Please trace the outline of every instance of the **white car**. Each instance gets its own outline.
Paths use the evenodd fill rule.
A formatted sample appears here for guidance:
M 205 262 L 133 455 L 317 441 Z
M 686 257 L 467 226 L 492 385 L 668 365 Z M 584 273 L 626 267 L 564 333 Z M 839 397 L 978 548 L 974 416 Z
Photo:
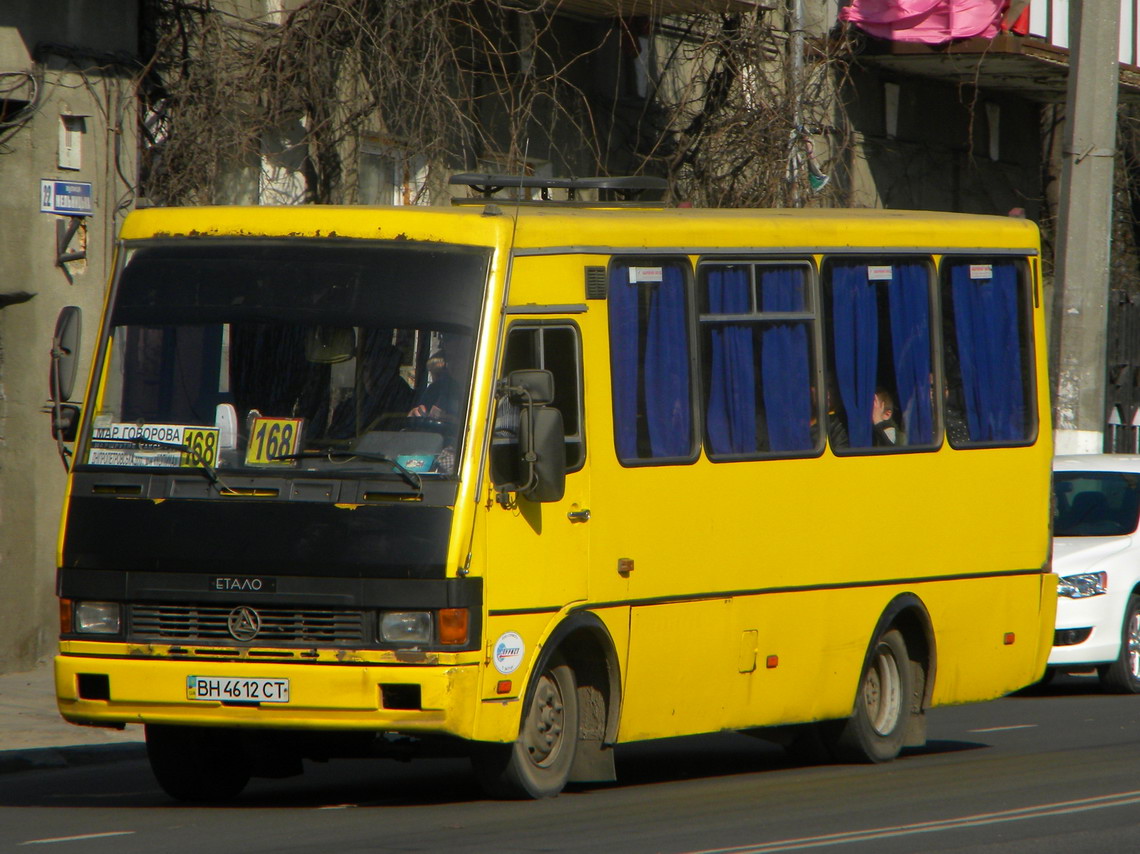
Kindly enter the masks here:
M 1136 533 L 1140 508 L 1140 456 L 1108 455 L 1075 455 L 1054 457 L 1054 492 L 1053 571 L 1060 577 L 1054 643 L 1048 662 L 1051 671 L 1097 670 L 1103 687 L 1116 693 L 1140 693 L 1140 534 Z

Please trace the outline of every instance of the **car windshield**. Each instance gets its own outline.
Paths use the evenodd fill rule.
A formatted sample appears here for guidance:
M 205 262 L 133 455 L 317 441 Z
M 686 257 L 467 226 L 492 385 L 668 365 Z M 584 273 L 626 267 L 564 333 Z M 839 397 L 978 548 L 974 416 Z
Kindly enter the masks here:
M 455 473 L 472 374 L 472 350 L 488 265 L 485 250 L 429 244 L 331 239 L 233 240 L 199 238 L 140 245 L 130 249 L 113 300 L 96 406 L 81 460 L 88 465 L 271 472 L 275 471 L 443 476 Z
M 1140 509 L 1140 474 L 1117 472 L 1054 472 L 1055 505 L 1054 510 L 1054 536 L 1112 536 L 1128 534 L 1136 531 Z

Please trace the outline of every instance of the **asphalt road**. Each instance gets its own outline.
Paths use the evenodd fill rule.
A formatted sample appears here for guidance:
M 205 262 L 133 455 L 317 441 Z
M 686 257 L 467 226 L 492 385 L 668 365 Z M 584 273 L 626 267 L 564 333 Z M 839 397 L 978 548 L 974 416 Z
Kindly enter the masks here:
M 849 854 L 907 852 L 1140 852 L 1140 698 L 1103 695 L 1092 679 L 1063 679 L 1057 684 L 991 703 L 935 710 L 929 714 L 929 744 L 885 766 L 795 766 L 778 748 L 745 735 L 727 734 L 619 747 L 617 785 L 579 789 L 542 802 L 492 802 L 481 797 L 464 761 L 426 760 L 408 764 L 378 761 L 346 761 L 308 765 L 304 777 L 254 781 L 229 808 L 186 807 L 169 800 L 154 783 L 145 762 L 24 772 L 0 777 L 0 851 L 123 852 L 242 852 L 469 852 L 664 852 L 668 854 L 816 851 Z

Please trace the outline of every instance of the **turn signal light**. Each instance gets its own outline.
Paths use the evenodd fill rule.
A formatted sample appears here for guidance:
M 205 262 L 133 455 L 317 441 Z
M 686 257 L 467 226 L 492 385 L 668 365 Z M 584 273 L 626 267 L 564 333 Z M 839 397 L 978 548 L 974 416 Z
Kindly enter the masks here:
M 441 609 L 438 613 L 438 621 L 439 643 L 453 645 L 466 644 L 468 637 L 468 610 L 464 608 L 452 608 L 450 609 Z
M 61 598 L 59 601 L 59 612 L 60 634 L 69 634 L 73 632 L 73 628 L 72 605 L 71 600 Z

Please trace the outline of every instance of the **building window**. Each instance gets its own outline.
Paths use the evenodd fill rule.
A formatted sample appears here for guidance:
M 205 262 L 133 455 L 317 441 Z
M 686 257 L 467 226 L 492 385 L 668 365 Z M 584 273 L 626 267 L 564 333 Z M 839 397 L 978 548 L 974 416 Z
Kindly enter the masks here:
M 361 205 L 394 205 L 429 204 L 426 186 L 428 175 L 426 157 L 413 155 L 396 147 L 367 143 L 362 148 L 359 161 L 358 196 Z

